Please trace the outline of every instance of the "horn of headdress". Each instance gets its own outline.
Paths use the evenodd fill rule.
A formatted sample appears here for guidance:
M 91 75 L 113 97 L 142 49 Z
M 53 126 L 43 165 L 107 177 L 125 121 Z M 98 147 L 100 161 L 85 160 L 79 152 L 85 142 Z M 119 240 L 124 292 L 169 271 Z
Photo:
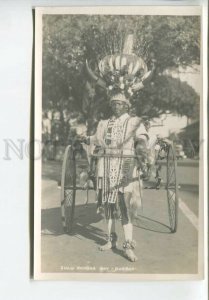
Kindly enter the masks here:
M 132 90 L 135 92 L 141 89 L 148 83 L 149 83 L 153 76 L 153 75 L 155 68 L 155 63 L 153 60 L 152 69 L 145 73 L 140 80 L 140 82 L 138 82 L 132 86 Z
M 95 82 L 96 82 L 96 84 L 103 88 L 106 88 L 106 84 L 105 81 L 95 74 L 90 67 L 87 60 L 86 61 L 86 69 L 91 79 Z
M 143 88 L 151 79 L 152 78 L 155 67 L 154 60 L 152 63 L 152 69 L 146 72 L 140 80 L 135 83 L 131 86 L 132 91 L 135 92 Z M 134 35 L 135 34 L 130 33 L 131 34 L 128 34 L 125 40 L 123 48 L 123 54 L 133 54 Z M 132 74 L 134 74 L 138 71 L 137 64 L 134 68 L 134 71 L 133 69 Z M 145 63 L 144 66 L 147 71 L 147 67 Z M 140 63 L 138 62 L 137 62 L 138 64 Z

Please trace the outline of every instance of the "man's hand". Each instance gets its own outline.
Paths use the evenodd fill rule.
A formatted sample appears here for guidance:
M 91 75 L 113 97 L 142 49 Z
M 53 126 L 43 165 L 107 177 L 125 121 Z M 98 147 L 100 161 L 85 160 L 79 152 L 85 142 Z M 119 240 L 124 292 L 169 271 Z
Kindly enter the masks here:
M 139 139 L 136 144 L 135 149 L 136 155 L 142 157 L 140 158 L 145 159 L 147 156 L 147 148 L 146 141 L 143 139 Z
M 88 145 L 90 144 L 90 140 L 88 136 L 84 136 L 80 135 L 81 136 L 77 136 L 77 140 L 81 143 L 84 143 Z
M 141 173 L 140 178 L 145 181 L 149 180 L 150 176 L 150 168 L 151 166 L 149 162 L 148 161 L 148 155 L 147 140 L 143 138 L 144 139 L 139 139 L 135 145 L 135 150 L 138 160 L 137 158 L 138 165 L 138 169 L 139 169 Z

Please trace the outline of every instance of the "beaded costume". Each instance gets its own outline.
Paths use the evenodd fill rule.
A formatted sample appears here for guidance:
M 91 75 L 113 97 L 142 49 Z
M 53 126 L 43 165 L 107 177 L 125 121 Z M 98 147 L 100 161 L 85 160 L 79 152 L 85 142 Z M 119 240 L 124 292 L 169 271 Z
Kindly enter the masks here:
M 140 192 L 140 185 L 139 174 L 137 170 L 137 160 L 133 157 L 135 153 L 134 145 L 137 140 L 147 134 L 144 126 L 137 117 L 130 117 L 127 112 L 118 118 L 114 117 L 108 120 L 100 121 L 95 135 L 90 137 L 90 142 L 95 144 L 96 146 L 100 146 L 99 154 L 102 156 L 98 158 L 97 167 L 97 194 L 100 194 L 100 201 L 107 206 L 113 204 L 117 206 L 118 192 L 124 193 L 128 192 L 132 193 L 132 199 L 136 206 L 140 206 L 141 199 Z

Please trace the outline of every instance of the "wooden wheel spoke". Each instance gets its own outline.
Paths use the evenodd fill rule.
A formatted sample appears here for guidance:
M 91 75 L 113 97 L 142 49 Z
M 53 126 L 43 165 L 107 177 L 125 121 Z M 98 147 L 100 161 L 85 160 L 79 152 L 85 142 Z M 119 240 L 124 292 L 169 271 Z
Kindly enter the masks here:
M 173 206 L 175 209 L 175 204 L 172 200 L 171 198 L 169 202 L 169 206 L 172 210 Z
M 169 178 L 172 178 L 173 175 L 175 175 L 175 169 L 174 168 L 170 168 L 169 174 Z
M 171 223 L 173 224 L 173 221 L 175 221 L 175 203 L 172 203 L 172 201 L 169 202 L 170 214 L 169 215 Z
M 167 162 L 167 184 L 166 189 L 167 187 L 167 194 L 168 208 L 170 227 L 172 232 L 176 232 L 177 222 L 177 213 L 178 199 L 177 192 L 176 173 L 176 161 L 175 154 L 173 150 L 173 146 L 171 144 L 168 149 Z
M 171 193 L 170 192 L 168 197 L 169 197 L 169 201 L 170 199 L 173 199 L 173 196 L 176 195 L 175 189 L 174 191 L 170 191 Z M 171 194 L 172 193 L 172 194 Z
M 68 189 L 66 190 L 65 191 L 65 206 L 67 206 L 68 207 L 72 205 L 73 199 L 73 190 Z
M 65 231 L 70 232 L 72 228 L 74 215 L 75 203 L 76 189 L 75 191 L 76 185 L 76 162 L 75 162 L 72 150 L 70 146 L 68 146 L 65 151 L 62 168 L 61 189 L 61 205 L 62 223 L 65 230 Z
M 173 167 L 172 171 L 168 174 L 168 180 L 172 179 L 173 174 L 175 177 L 175 169 Z

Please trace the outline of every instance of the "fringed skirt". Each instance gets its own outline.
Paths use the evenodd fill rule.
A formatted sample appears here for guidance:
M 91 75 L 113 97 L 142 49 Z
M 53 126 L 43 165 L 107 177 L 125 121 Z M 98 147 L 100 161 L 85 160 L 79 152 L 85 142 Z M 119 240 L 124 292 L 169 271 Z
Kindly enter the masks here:
M 100 158 L 98 162 L 97 190 L 97 204 L 99 208 L 103 208 L 105 217 L 107 219 L 115 219 L 122 218 L 122 222 L 125 222 L 124 219 L 128 219 L 137 213 L 137 209 L 141 206 L 141 199 L 142 183 L 140 179 L 140 175 L 137 169 L 136 164 L 134 158 L 114 158 L 107 157 L 103 158 Z

